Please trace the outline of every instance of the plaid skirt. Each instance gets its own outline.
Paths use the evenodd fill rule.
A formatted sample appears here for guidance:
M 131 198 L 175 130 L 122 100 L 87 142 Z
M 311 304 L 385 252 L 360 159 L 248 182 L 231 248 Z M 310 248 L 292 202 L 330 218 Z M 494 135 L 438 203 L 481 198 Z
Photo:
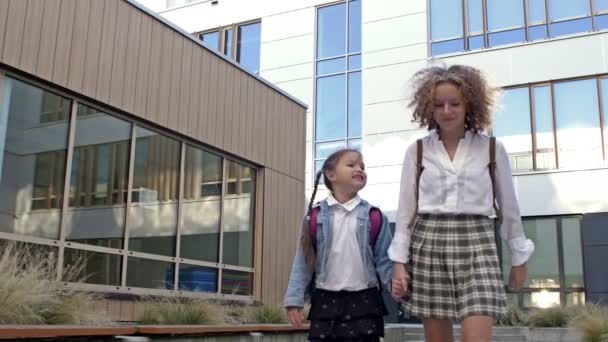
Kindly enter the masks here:
M 421 318 L 446 319 L 460 321 L 471 315 L 484 315 L 502 319 L 506 314 L 506 296 L 496 246 L 494 221 L 487 216 L 474 215 L 419 214 L 413 231 L 410 247 L 411 262 L 410 266 L 411 276 L 409 293 L 410 297 L 405 306 L 411 315 Z

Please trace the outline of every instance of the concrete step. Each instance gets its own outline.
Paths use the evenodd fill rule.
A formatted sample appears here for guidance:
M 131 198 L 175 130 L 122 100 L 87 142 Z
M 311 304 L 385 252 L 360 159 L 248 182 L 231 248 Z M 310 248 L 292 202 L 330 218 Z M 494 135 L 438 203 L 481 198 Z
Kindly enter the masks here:
M 385 327 L 386 342 L 424 342 L 424 330 L 422 325 L 408 324 L 390 324 Z M 524 329 L 516 327 L 494 327 L 492 342 L 523 342 L 527 341 L 527 331 Z M 459 325 L 454 325 L 453 329 L 456 342 L 459 341 L 461 329 Z

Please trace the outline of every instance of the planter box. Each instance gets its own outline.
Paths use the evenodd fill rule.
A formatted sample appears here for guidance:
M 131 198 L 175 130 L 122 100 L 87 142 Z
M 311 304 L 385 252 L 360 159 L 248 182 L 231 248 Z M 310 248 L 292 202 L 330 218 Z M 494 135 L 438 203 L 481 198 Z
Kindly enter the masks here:
M 528 341 L 533 342 L 582 342 L 582 336 L 575 329 L 571 328 L 530 328 L 528 332 Z

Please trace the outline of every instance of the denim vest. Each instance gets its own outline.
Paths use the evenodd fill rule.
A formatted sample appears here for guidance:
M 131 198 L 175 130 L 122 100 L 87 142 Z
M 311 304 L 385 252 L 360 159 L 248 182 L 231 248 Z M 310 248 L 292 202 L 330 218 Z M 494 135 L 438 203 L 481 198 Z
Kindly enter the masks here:
M 302 224 L 288 285 L 285 295 L 284 306 L 302 307 L 309 292 L 314 289 L 315 277 L 321 282 L 325 281 L 328 255 L 332 243 L 333 221 L 333 212 L 325 199 L 318 204 L 321 208 L 317 220 L 316 255 L 316 262 L 314 272 L 310 271 L 306 265 L 300 241 L 303 233 L 310 228 L 305 218 Z M 390 281 L 392 270 L 392 262 L 389 258 L 387 253 L 392 237 L 386 216 L 382 215 L 382 223 L 373 251 L 369 241 L 369 232 L 371 228 L 369 217 L 370 204 L 362 199 L 354 210 L 357 210 L 357 239 L 362 259 L 367 275 L 368 287 L 375 287 L 382 286 L 387 289 Z M 383 285 L 377 282 L 379 278 Z

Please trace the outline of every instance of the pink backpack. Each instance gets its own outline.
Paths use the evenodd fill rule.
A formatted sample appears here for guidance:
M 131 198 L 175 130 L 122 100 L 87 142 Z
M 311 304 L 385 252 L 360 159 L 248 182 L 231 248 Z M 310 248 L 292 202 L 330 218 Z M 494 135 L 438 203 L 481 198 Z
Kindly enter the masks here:
M 369 212 L 369 219 L 371 224 L 371 228 L 369 232 L 369 239 L 370 245 L 374 250 L 376 240 L 380 231 L 382 220 L 382 215 L 380 209 L 372 207 Z M 320 206 L 317 206 L 312 209 L 310 216 L 310 230 L 313 243 L 314 242 L 313 246 L 316 246 L 317 230 L 317 222 L 318 215 L 320 211 Z

